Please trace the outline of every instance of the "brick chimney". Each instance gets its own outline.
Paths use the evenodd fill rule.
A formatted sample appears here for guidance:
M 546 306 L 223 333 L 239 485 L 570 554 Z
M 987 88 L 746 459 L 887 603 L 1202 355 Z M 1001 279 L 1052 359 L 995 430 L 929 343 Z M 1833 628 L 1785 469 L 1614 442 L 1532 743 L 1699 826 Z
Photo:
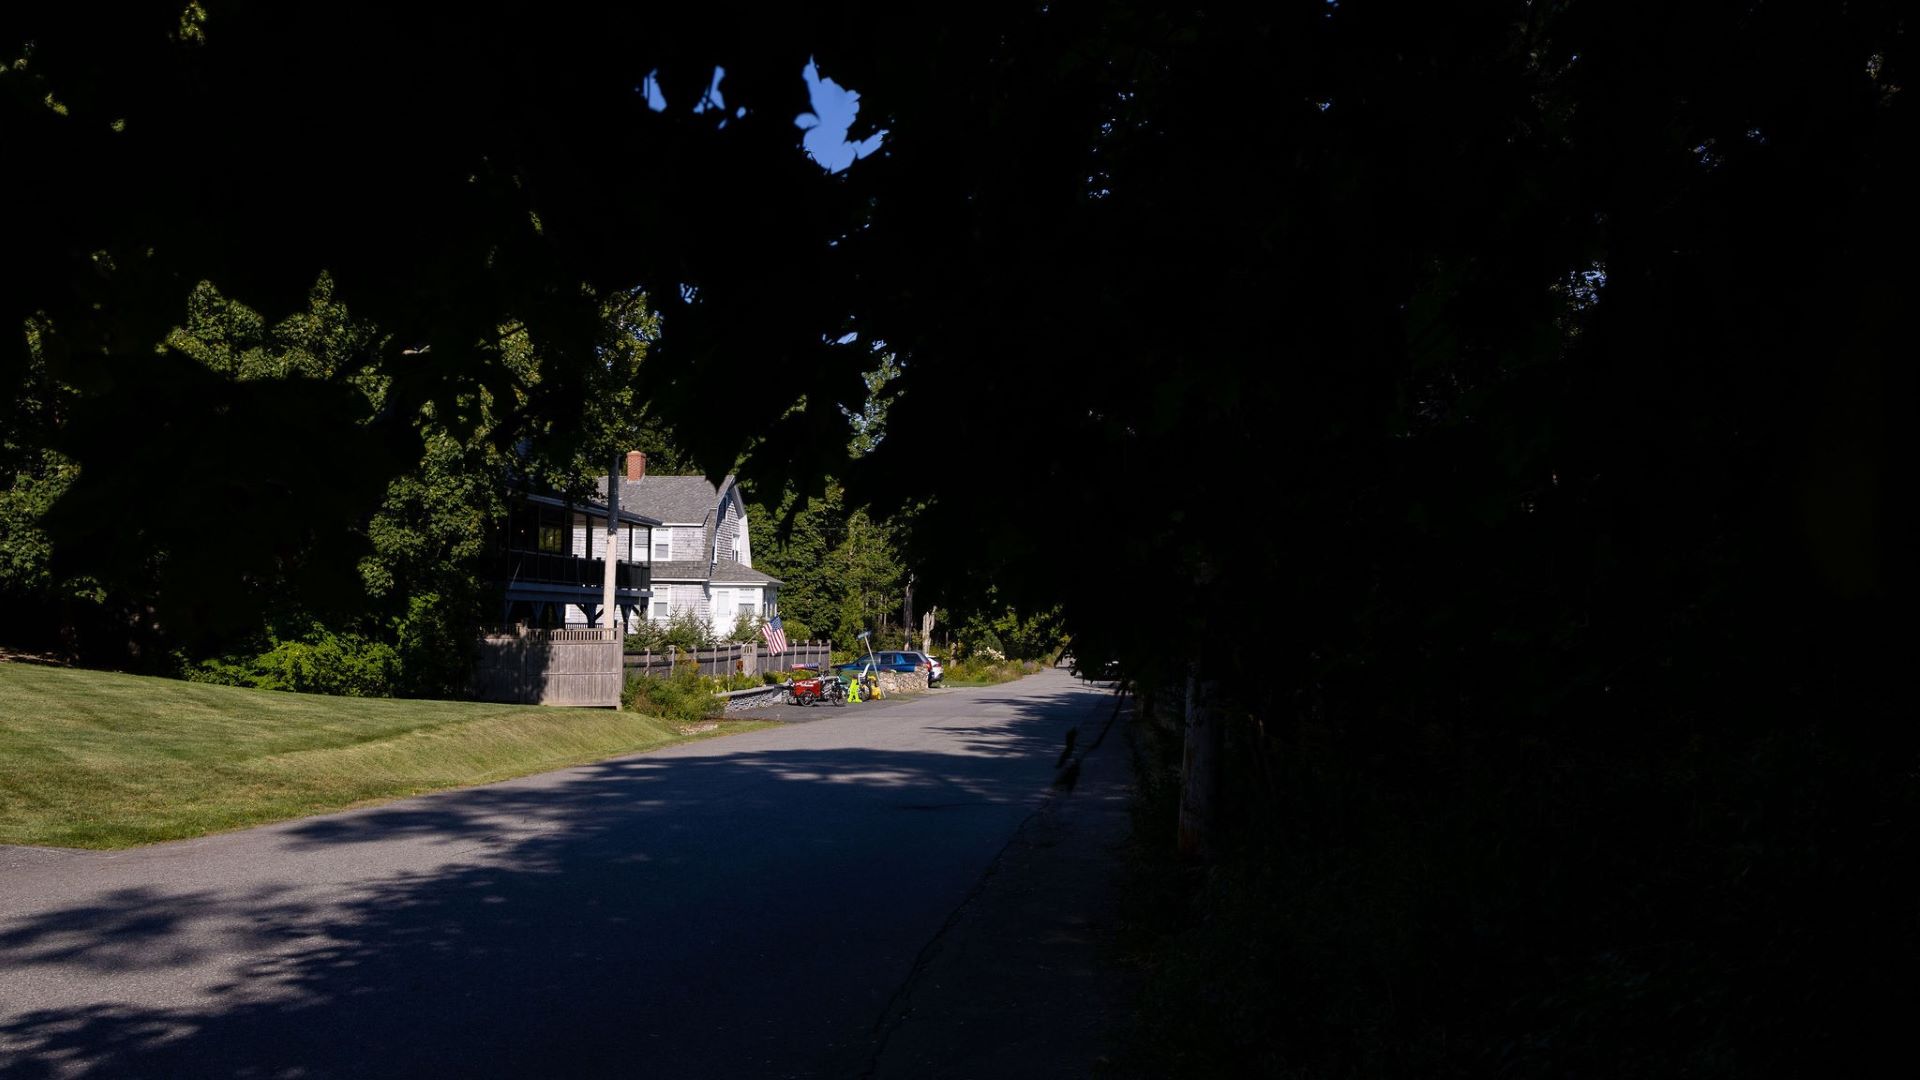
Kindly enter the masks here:
M 645 474 L 646 457 L 644 453 L 636 450 L 628 452 L 626 456 L 625 480 L 630 481 L 637 481 L 642 479 Z

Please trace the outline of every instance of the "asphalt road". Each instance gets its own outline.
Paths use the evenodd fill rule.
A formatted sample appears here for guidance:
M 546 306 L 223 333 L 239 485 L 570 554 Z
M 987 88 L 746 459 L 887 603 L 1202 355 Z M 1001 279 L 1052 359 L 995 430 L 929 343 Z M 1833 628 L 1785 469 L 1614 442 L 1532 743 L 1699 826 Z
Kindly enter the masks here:
M 635 1076 L 712 1077 L 858 1076 L 876 1072 L 877 1049 L 891 1037 L 896 1057 L 939 1041 L 901 1023 L 902 1002 L 1003 851 L 1047 807 L 1067 729 L 1079 727 L 1082 754 L 1110 714 L 1111 694 L 1050 671 L 1014 684 L 807 712 L 807 722 L 491 785 L 214 837 L 110 854 L 0 847 L 0 1076 Z

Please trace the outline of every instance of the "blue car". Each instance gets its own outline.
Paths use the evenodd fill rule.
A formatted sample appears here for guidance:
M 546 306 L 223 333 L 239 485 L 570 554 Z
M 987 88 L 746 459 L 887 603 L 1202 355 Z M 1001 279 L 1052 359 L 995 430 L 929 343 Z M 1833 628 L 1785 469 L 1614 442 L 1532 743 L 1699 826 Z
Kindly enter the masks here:
M 835 670 L 857 677 L 870 666 L 879 671 L 889 671 L 907 674 L 921 674 L 927 678 L 929 687 L 939 683 L 939 668 L 925 653 L 917 651 L 882 651 L 835 666 Z

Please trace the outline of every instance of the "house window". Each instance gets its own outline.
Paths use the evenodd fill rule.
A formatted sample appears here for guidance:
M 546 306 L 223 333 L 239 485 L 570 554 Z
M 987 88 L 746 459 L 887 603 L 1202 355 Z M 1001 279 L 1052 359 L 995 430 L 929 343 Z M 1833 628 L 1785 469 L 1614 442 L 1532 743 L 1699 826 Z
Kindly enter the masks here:
M 653 561 L 658 562 L 671 561 L 671 530 L 663 529 L 653 534 Z
M 510 511 L 508 530 L 508 549 L 526 551 L 537 550 L 538 515 L 536 507 L 519 506 Z
M 651 619 L 655 622 L 666 622 L 670 620 L 670 602 L 666 596 L 655 596 L 651 602 Z
M 756 599 L 752 591 L 742 590 L 737 595 L 737 617 L 744 619 L 752 619 L 756 613 Z
M 556 553 L 566 553 L 568 536 L 563 513 L 559 508 L 542 506 L 539 512 L 539 528 L 538 549 L 543 552 Z

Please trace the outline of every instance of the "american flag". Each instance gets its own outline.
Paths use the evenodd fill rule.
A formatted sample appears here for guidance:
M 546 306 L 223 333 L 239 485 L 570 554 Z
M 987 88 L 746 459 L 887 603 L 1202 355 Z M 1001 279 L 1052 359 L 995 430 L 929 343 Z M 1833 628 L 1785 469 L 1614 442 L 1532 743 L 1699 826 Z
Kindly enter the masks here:
M 768 646 L 769 655 L 776 655 L 787 651 L 787 641 L 781 620 L 778 616 L 774 616 L 762 625 L 761 632 Z

